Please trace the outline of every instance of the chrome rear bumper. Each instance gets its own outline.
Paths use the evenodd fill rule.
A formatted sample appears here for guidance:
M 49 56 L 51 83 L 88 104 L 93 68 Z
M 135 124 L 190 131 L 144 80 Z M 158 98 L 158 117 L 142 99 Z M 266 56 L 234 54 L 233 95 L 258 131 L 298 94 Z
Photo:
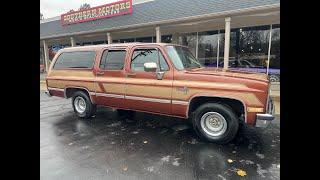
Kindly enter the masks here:
M 255 127 L 260 127 L 264 128 L 268 126 L 271 122 L 271 121 L 275 119 L 274 113 L 275 111 L 275 107 L 271 98 L 269 98 L 266 110 L 266 114 L 256 114 L 256 122 Z
M 256 122 L 255 127 L 260 127 L 264 128 L 268 126 L 275 117 L 273 115 L 269 114 L 257 114 L 256 117 Z

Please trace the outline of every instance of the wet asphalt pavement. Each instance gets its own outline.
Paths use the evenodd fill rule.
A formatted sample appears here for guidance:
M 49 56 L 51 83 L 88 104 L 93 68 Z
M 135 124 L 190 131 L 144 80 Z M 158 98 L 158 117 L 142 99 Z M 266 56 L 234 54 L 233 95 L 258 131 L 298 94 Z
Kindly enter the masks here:
M 265 179 L 279 179 L 280 173 L 280 132 L 279 117 L 267 129 L 257 129 L 245 126 L 241 129 L 237 138 L 228 145 L 218 145 L 201 141 L 197 137 L 191 126 L 182 119 L 159 116 L 143 113 L 137 113 L 132 117 L 119 116 L 115 110 L 102 107 L 98 108 L 96 116 L 89 121 L 77 118 L 73 113 L 71 105 L 71 100 L 53 97 L 49 98 L 41 92 L 40 97 L 40 175 L 41 179 L 160 179 Z M 239 169 L 244 170 L 247 175 L 242 177 L 236 174 Z M 229 164 L 228 159 L 234 160 Z

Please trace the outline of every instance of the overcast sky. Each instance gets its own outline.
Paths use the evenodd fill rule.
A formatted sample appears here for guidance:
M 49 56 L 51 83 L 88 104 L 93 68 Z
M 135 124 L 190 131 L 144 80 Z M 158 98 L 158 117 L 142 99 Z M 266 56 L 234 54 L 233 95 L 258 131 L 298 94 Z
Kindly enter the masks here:
M 40 0 L 40 11 L 44 16 L 44 18 L 49 18 L 57 16 L 59 16 L 62 14 L 67 12 L 72 9 L 77 10 L 82 4 L 86 3 L 90 4 L 91 7 L 93 7 L 106 4 L 117 1 L 120 1 L 118 0 Z

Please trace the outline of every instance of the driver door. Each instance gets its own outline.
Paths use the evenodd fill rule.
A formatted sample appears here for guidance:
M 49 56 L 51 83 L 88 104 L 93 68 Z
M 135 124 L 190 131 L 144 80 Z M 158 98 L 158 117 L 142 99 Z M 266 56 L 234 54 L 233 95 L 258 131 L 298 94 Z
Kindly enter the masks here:
M 170 68 L 160 48 L 156 46 L 152 47 L 149 46 L 145 47 L 141 46 L 133 48 L 131 52 L 126 74 L 126 89 L 125 94 L 126 104 L 129 109 L 137 110 L 162 114 L 171 114 L 171 102 L 172 92 L 173 72 Z M 151 63 L 149 62 L 157 63 L 157 72 L 149 72 L 145 71 L 144 66 L 145 63 Z M 160 71 L 164 73 L 162 79 L 158 79 L 156 73 Z

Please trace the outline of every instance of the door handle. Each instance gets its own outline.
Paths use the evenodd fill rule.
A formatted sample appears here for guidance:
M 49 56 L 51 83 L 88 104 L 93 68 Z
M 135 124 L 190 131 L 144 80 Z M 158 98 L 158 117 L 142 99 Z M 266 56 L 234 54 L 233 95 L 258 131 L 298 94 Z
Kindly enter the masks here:
M 104 72 L 97 72 L 96 74 L 99 76 L 104 75 Z
M 127 73 L 126 76 L 128 77 L 132 77 L 136 75 L 136 73 Z

